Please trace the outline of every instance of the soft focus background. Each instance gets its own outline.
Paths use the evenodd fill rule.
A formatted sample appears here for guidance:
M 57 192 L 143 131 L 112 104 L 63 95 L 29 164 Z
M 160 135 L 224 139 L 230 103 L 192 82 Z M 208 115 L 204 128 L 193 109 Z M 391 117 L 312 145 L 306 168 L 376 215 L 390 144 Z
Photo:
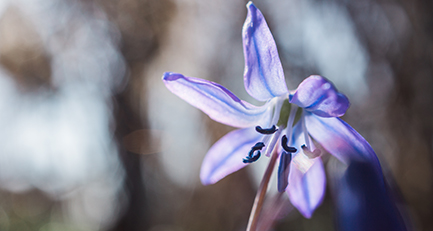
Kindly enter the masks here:
M 211 186 L 202 186 L 199 181 L 200 164 L 208 148 L 232 128 L 216 123 L 166 90 L 160 79 L 164 71 L 172 71 L 219 82 L 245 100 L 258 104 L 243 89 L 243 60 L 241 30 L 246 14 L 245 1 L 222 0 L 210 1 L 176 0 L 0 0 L 0 230 L 21 231 L 49 231 L 140 230 L 163 231 L 208 230 L 245 230 L 257 186 L 266 162 L 265 158 Z M 344 119 L 362 134 L 375 149 L 384 169 L 389 189 L 411 230 L 433 230 L 433 26 L 433 2 L 429 0 L 372 0 L 356 1 L 284 0 L 272 1 L 256 0 L 255 4 L 263 12 L 275 37 L 289 88 L 293 89 L 305 78 L 312 74 L 320 74 L 330 79 L 351 100 L 352 105 Z M 275 195 L 276 187 L 271 186 L 266 208 L 268 218 L 277 219 L 273 230 L 336 230 L 332 190 L 328 190 L 324 203 L 309 220 L 302 217 L 289 203 L 286 196 Z M 327 155 L 328 178 L 334 174 L 335 159 Z

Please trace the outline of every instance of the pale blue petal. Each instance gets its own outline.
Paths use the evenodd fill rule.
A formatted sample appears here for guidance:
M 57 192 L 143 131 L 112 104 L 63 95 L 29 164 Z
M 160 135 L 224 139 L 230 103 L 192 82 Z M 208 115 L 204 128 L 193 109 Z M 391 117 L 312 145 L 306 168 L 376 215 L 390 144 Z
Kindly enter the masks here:
M 254 5 L 251 1 L 247 4 L 248 14 L 243 27 L 243 42 L 245 62 L 244 79 L 245 88 L 250 95 L 260 101 L 266 101 L 274 97 L 289 93 L 288 92 L 284 77 L 283 69 L 279 57 L 274 39 L 262 14 Z
M 341 161 L 348 165 L 353 160 L 362 161 L 367 161 L 373 164 L 380 175 L 382 175 L 380 164 L 374 151 L 368 142 L 355 130 L 349 125 L 339 118 L 325 118 L 317 116 L 311 113 L 306 113 L 306 124 L 309 134 L 329 152 Z
M 295 139 L 294 146 L 299 150 L 295 154 L 290 166 L 289 180 L 289 184 L 286 190 L 292 203 L 300 212 L 305 218 L 310 218 L 315 210 L 322 202 L 324 197 L 326 186 L 326 177 L 323 164 L 321 158 L 319 157 L 312 159 L 308 159 L 313 165 L 305 164 L 308 165 L 308 170 L 304 173 L 297 165 L 295 159 L 297 155 L 304 155 L 301 147 L 305 142 L 304 135 L 302 134 L 301 123 L 298 123 L 294 129 L 294 135 Z
M 213 184 L 230 174 L 246 166 L 243 162 L 243 160 L 248 154 L 252 147 L 261 140 L 262 135 L 256 132 L 254 127 L 235 130 L 227 134 L 219 140 L 210 148 L 203 161 L 201 168 L 200 177 L 201 181 L 204 185 Z
M 262 120 L 267 118 L 271 112 L 268 109 L 267 104 L 261 107 L 257 107 L 241 100 L 228 90 L 222 86 L 216 83 L 198 78 L 186 77 L 177 73 L 166 72 L 163 77 L 163 81 L 168 89 L 175 94 L 193 106 L 201 110 L 214 120 L 221 123 L 235 127 L 248 127 L 257 125 Z
M 338 92 L 334 85 L 330 81 L 323 77 L 317 75 L 313 75 L 304 80 L 298 87 L 294 93 L 290 95 L 290 102 L 295 104 L 303 108 L 307 111 L 311 112 L 322 117 L 338 117 L 344 115 L 346 111 L 350 105 L 349 101 L 346 96 Z

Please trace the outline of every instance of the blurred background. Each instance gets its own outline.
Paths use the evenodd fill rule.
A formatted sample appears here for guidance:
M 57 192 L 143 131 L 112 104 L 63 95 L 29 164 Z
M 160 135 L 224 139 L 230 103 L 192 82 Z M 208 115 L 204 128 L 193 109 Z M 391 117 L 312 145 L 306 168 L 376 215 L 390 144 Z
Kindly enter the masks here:
M 217 140 L 233 128 L 218 124 L 168 91 L 160 80 L 164 71 L 172 71 L 221 83 L 243 99 L 258 105 L 243 89 L 243 60 L 241 30 L 246 14 L 245 1 L 222 0 L 212 1 L 175 0 L 0 0 L 0 230 L 21 231 L 48 231 L 141 230 L 164 231 L 207 230 L 245 230 L 257 186 L 267 160 L 263 159 L 211 186 L 202 186 L 199 180 L 200 164 L 208 148 Z M 286 0 L 270 1 L 258 0 L 254 4 L 264 13 L 276 41 L 289 88 L 294 89 L 305 78 L 312 74 L 320 74 L 330 79 L 351 100 L 352 106 L 343 118 L 368 140 L 376 152 L 382 164 L 390 193 L 409 228 L 413 230 L 433 230 L 433 27 L 433 2 L 429 0 L 372 0 L 356 1 Z M 271 186 L 265 208 L 270 219 L 275 220 L 273 230 L 335 230 L 338 219 L 332 189 L 328 190 L 324 202 L 310 219 L 305 219 L 289 203 L 286 195 L 275 194 L 276 186 Z M 329 179 L 335 172 L 336 159 L 326 155 L 325 162 Z M 272 224 L 261 224 L 263 230 Z

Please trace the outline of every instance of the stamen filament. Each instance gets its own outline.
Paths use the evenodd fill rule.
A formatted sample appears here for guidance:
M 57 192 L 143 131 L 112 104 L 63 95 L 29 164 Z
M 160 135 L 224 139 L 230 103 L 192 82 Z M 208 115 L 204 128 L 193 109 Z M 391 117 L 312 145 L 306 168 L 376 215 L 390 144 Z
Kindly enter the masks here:
M 291 109 L 288 121 L 287 123 L 286 134 L 287 135 L 289 139 L 288 141 L 288 145 L 291 145 L 292 140 L 293 136 L 292 137 L 293 123 L 296 115 L 297 109 L 298 111 L 298 106 L 294 104 L 292 104 L 291 107 Z
M 304 135 L 305 140 L 306 148 L 308 151 L 311 151 L 310 140 L 306 126 L 305 119 L 305 111 L 304 111 L 301 117 L 302 127 L 302 128 Z
M 277 142 L 279 138 L 281 133 L 284 128 L 280 128 L 282 129 L 279 129 L 273 134 L 270 142 L 269 145 L 265 146 L 265 155 L 269 157 Z
M 262 140 L 262 143 L 266 144 L 266 142 L 267 144 L 272 136 L 264 136 Z

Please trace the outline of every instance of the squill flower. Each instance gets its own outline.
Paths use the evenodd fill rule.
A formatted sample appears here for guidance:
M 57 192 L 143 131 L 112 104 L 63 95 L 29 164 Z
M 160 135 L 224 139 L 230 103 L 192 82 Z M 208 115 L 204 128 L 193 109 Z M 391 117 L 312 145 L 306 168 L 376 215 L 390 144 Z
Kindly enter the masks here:
M 318 143 L 327 151 L 346 164 L 352 159 L 366 160 L 373 163 L 381 175 L 380 165 L 374 152 L 365 139 L 338 117 L 343 116 L 350 104 L 346 96 L 338 92 L 332 83 L 325 78 L 317 75 L 310 76 L 301 83 L 296 90 L 288 92 L 283 71 L 274 39 L 262 14 L 251 1 L 247 4 L 248 14 L 242 30 L 245 61 L 244 80 L 245 89 L 254 98 L 265 103 L 261 106 L 254 106 L 240 99 L 227 89 L 219 84 L 198 78 L 186 77 L 180 74 L 168 72 L 164 74 L 163 81 L 169 90 L 187 102 L 201 110 L 214 120 L 227 125 L 240 128 L 225 135 L 211 147 L 203 161 L 200 178 L 204 185 L 215 183 L 226 176 L 258 160 L 263 153 L 268 156 L 275 151 L 279 157 L 278 190 L 287 192 L 292 203 L 305 217 L 310 218 L 313 212 L 321 202 L 324 196 L 326 180 L 323 164 L 321 158 L 322 151 L 315 148 L 313 140 Z

